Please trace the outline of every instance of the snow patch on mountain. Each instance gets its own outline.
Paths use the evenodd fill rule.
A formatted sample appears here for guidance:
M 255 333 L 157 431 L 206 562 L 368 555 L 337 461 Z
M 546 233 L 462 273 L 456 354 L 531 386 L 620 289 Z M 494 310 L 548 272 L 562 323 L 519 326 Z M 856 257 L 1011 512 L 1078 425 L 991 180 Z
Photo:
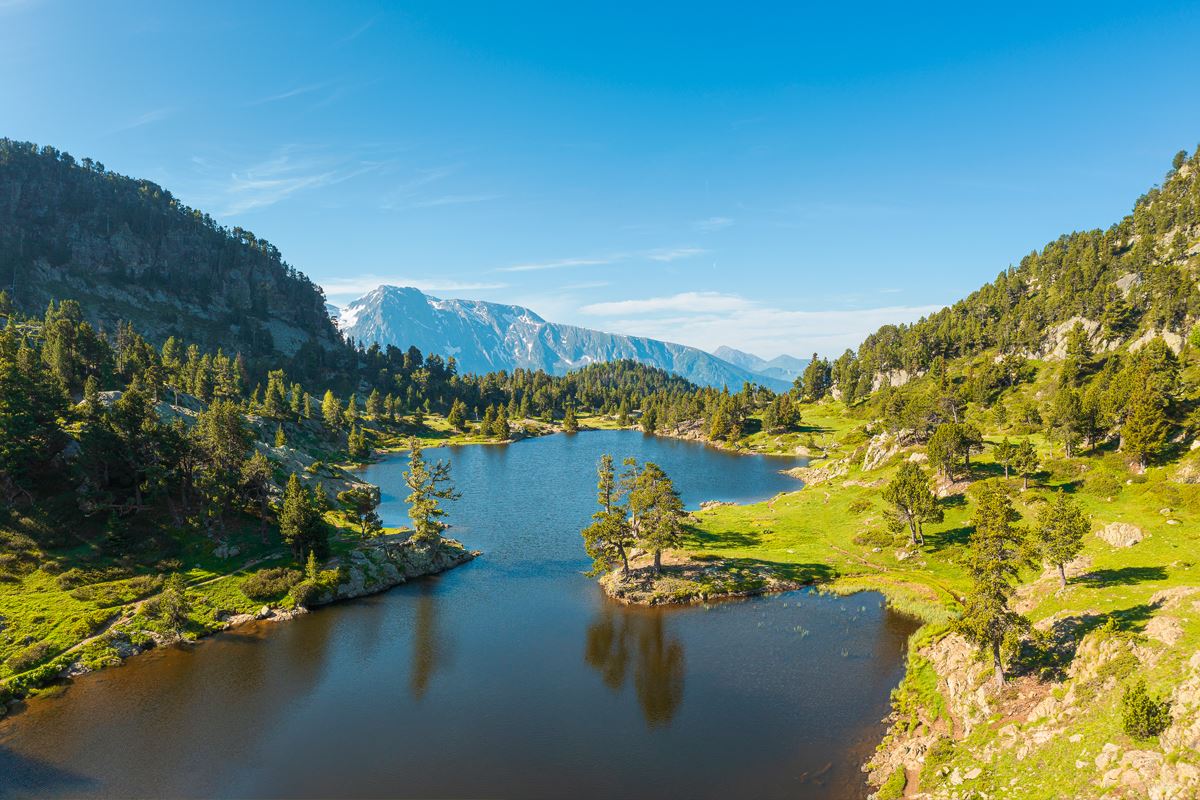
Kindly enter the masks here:
M 787 388 L 791 381 L 760 375 L 698 349 L 678 344 L 549 322 L 526 307 L 482 301 L 436 298 L 410 287 L 380 286 L 341 309 L 337 321 L 342 331 L 359 342 L 404 348 L 415 346 L 423 352 L 455 357 L 461 372 L 477 373 L 524 368 L 560 374 L 594 363 L 630 359 L 670 371 L 699 385 L 738 388 L 746 381 L 761 383 L 775 389 Z

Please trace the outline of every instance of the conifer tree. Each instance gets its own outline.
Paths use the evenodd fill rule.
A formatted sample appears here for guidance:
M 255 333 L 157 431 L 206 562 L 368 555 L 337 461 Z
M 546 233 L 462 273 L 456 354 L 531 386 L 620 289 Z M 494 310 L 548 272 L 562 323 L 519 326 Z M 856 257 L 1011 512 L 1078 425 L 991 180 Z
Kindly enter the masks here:
M 904 461 L 882 493 L 883 500 L 892 506 L 893 515 L 889 521 L 889 527 L 895 534 L 907 529 L 914 546 L 924 545 L 923 524 L 929 522 L 940 522 L 943 518 L 943 513 L 930 487 L 929 478 L 919 465 L 910 461 Z
M 1089 519 L 1079 506 L 1066 494 L 1060 490 L 1052 501 L 1044 505 L 1039 514 L 1035 530 L 1037 547 L 1045 560 L 1056 567 L 1059 574 L 1061 587 L 1065 589 L 1067 584 L 1064 566 L 1082 552 L 1084 538 L 1090 527 Z
M 1150 390 L 1142 388 L 1137 390 L 1130 400 L 1125 420 L 1121 428 L 1121 449 L 1132 463 L 1141 470 L 1145 469 L 1149 463 L 1158 453 L 1165 443 L 1167 432 L 1167 425 L 1162 405 Z
M 284 447 L 287 443 L 286 435 L 281 422 L 277 427 L 274 437 L 274 447 Z
M 409 505 L 409 514 L 414 530 L 412 540 L 423 543 L 433 543 L 439 540 L 442 533 L 449 526 L 441 520 L 446 514 L 439 501 L 450 501 L 458 499 L 461 495 L 453 489 L 449 462 L 441 461 L 430 464 L 425 461 L 419 442 L 415 438 L 410 440 L 410 454 L 409 469 L 403 473 L 404 480 L 411 492 L 406 501 Z
M 1015 445 L 1015 449 L 1012 458 L 1012 466 L 1015 472 L 1023 478 L 1023 491 L 1028 489 L 1029 476 L 1036 472 L 1040 463 L 1036 448 L 1031 440 L 1025 439 Z
M 578 423 L 573 406 L 568 405 L 564 413 L 563 424 L 564 431 L 570 433 L 574 433 L 578 431 Z
M 328 534 L 310 491 L 303 486 L 296 474 L 292 473 L 285 488 L 279 522 L 282 539 L 292 550 L 297 559 L 310 552 L 315 552 L 318 557 L 324 557 L 328 547 Z
M 1029 627 L 1027 620 L 1008 606 L 1020 569 L 1028 560 L 1024 532 L 1016 524 L 1018 517 L 1002 484 L 989 481 L 981 485 L 972 522 L 974 530 L 971 536 L 967 567 L 973 583 L 964 600 L 964 611 L 955 628 L 975 645 L 990 654 L 997 685 L 1005 682 L 1004 652 L 1015 648 L 1017 637 Z
M 592 559 L 592 568 L 588 574 L 592 576 L 600 575 L 609 570 L 619 561 L 622 566 L 622 575 L 627 577 L 629 573 L 628 551 L 635 543 L 626 511 L 620 504 L 620 496 L 611 455 L 604 453 L 598 465 L 597 502 L 601 509 L 592 515 L 593 522 L 581 531 L 585 550 Z
M 380 501 L 380 491 L 378 487 L 372 486 L 360 485 L 339 493 L 337 499 L 348 519 L 359 527 L 362 538 L 366 539 L 382 532 L 382 521 L 377 511 Z
M 333 431 L 340 429 L 342 422 L 342 414 L 340 405 L 336 397 L 331 390 L 327 390 L 324 395 L 322 403 L 322 417 L 326 427 Z

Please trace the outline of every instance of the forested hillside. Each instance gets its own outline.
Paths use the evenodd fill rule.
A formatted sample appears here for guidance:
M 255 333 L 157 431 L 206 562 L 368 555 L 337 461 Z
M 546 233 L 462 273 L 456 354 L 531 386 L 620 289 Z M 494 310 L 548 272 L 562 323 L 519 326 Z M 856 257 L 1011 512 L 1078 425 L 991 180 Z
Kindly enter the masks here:
M 124 177 L 87 158 L 80 160 L 53 148 L 0 138 L 0 288 L 6 288 L 17 309 L 29 314 L 42 314 L 50 300 L 77 300 L 91 325 L 115 333 L 118 321 L 131 322 L 156 345 L 173 335 L 211 351 L 222 347 L 230 356 L 240 352 L 254 367 L 284 357 L 301 375 L 317 377 L 346 350 L 325 309 L 322 291 L 300 272 L 285 263 L 276 247 L 245 229 L 220 227 L 209 215 L 180 203 L 170 192 L 149 181 Z
M 1107 229 L 1070 233 L 1027 255 L 988 284 L 961 301 L 912 325 L 886 326 L 867 338 L 856 353 L 844 356 L 842 369 L 855 379 L 859 396 L 872 386 L 878 374 L 904 369 L 909 375 L 927 371 L 936 358 L 953 359 L 995 348 L 999 353 L 1034 357 L 1050 353 L 1063 343 L 1060 326 L 1079 317 L 1096 349 L 1110 349 L 1150 332 L 1161 333 L 1175 348 L 1200 313 L 1200 289 L 1196 283 L 1200 258 L 1200 149 L 1189 158 L 1185 150 L 1177 153 L 1161 187 L 1153 188 L 1137 200 L 1132 213 Z

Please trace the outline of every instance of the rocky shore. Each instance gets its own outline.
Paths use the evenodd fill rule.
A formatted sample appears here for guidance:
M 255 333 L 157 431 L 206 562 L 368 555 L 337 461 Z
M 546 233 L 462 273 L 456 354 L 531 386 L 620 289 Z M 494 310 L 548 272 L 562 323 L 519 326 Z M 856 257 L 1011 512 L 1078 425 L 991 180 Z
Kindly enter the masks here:
M 480 554 L 451 539 L 442 539 L 432 544 L 413 543 L 403 534 L 392 534 L 367 541 L 327 566 L 330 572 L 336 571 L 339 580 L 333 588 L 323 591 L 305 605 L 265 604 L 257 612 L 233 614 L 220 618 L 217 625 L 198 634 L 197 639 L 254 622 L 283 622 L 308 613 L 310 609 L 346 600 L 383 592 L 417 578 L 438 574 L 471 561 Z M 104 639 L 109 656 L 101 660 L 85 660 L 86 647 L 80 646 L 50 664 L 46 680 L 67 679 L 100 669 L 118 665 L 126 659 L 155 648 L 183 642 L 183 637 L 137 627 L 132 620 L 120 619 L 90 641 Z M 0 719 L 7 714 L 10 705 L 0 701 Z M 12 703 L 20 703 L 20 694 L 8 699 Z

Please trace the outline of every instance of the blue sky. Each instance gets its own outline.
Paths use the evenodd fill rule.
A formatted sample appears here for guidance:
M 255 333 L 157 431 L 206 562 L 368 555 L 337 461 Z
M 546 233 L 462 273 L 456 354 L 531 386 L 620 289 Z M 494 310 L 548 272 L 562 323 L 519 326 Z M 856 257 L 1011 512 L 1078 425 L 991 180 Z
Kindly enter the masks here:
M 1109 225 L 1165 173 L 1174 152 L 1200 143 L 1200 104 L 1195 103 L 1200 10 L 1196 3 L 1085 3 L 902 5 L 639 3 L 68 3 L 51 0 L 0 0 L 0 134 L 57 146 L 126 174 L 154 179 L 188 203 L 269 240 L 340 302 L 384 283 L 415 285 L 435 294 L 522 303 L 549 319 L 679 341 L 710 349 L 724 343 L 759 353 L 836 354 L 882 323 L 910 320 L 962 296 L 1061 232 Z

